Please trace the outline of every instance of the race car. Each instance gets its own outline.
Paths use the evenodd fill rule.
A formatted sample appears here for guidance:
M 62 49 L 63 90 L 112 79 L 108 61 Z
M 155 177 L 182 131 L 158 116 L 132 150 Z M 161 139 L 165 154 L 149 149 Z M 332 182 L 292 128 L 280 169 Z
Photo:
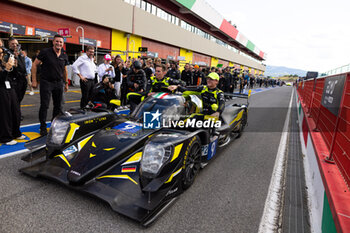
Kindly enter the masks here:
M 199 123 L 194 121 L 192 116 L 200 112 L 202 105 L 197 95 L 157 93 L 145 99 L 131 115 L 114 115 L 111 121 L 109 112 L 97 114 L 106 114 L 97 117 L 96 113 L 91 115 L 92 119 L 81 119 L 81 115 L 65 114 L 54 119 L 47 138 L 45 147 L 39 146 L 43 139 L 30 142 L 26 146 L 33 151 L 22 159 L 29 162 L 42 158 L 37 163 L 20 169 L 21 172 L 34 177 L 45 177 L 56 181 L 76 190 L 90 194 L 107 202 L 117 212 L 138 221 L 146 227 L 150 224 L 167 208 L 174 202 L 181 193 L 192 185 L 199 171 L 216 155 L 217 147 L 227 145 L 231 138 L 239 137 L 247 123 L 248 105 L 249 95 L 239 94 L 232 94 L 226 95 L 227 99 L 224 111 L 219 120 L 209 119 L 206 128 L 203 122 Z M 238 98 L 246 98 L 246 104 L 237 104 Z M 103 127 L 97 130 L 95 124 L 101 124 L 105 122 Z M 197 126 L 202 123 L 202 127 Z

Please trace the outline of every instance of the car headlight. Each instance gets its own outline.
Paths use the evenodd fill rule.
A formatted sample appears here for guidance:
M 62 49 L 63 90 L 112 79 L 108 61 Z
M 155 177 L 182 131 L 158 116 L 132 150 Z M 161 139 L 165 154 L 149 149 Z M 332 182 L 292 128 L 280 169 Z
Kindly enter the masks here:
M 51 125 L 51 127 L 48 136 L 48 143 L 57 145 L 61 145 L 62 144 L 64 139 L 65 139 L 66 133 L 69 127 L 69 122 L 59 119 L 55 118 Z
M 145 146 L 142 157 L 141 162 L 141 168 L 142 172 L 145 172 L 150 174 L 151 175 L 157 175 L 162 166 L 168 161 L 172 154 L 172 147 L 170 146 L 165 146 L 164 148 L 164 144 L 153 143 L 151 142 Z

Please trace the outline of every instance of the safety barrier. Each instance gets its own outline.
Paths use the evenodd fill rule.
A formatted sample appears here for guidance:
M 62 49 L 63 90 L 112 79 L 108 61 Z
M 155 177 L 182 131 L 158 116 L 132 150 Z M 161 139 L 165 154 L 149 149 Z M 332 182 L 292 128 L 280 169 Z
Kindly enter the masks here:
M 327 218 L 326 210 L 328 206 L 334 221 L 333 223 L 338 232 L 350 232 L 350 130 L 350 73 L 344 73 L 300 82 L 297 86 L 300 128 L 302 129 L 301 136 L 304 139 L 302 143 L 306 154 L 306 158 L 309 162 L 311 178 L 309 179 L 314 179 L 314 174 L 318 172 L 323 183 L 322 188 L 313 188 L 316 190 L 324 190 L 324 203 L 322 196 L 316 205 L 323 204 L 322 223 L 322 232 L 330 230 L 323 227 Z M 312 181 L 309 183 L 313 185 L 318 182 Z M 317 158 L 310 158 L 311 155 Z

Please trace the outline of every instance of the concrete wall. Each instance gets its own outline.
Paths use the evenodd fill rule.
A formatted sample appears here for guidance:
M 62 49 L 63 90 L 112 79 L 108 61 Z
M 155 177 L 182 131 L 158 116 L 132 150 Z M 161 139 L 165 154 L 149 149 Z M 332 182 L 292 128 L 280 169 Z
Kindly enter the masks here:
M 160 18 L 131 5 L 126 3 L 121 0 L 106 0 L 102 1 L 94 0 L 60 0 L 59 5 L 50 0 L 11 0 L 14 2 L 25 4 L 67 16 L 86 21 L 110 28 L 122 31 L 155 40 L 163 42 L 189 50 L 209 55 L 218 58 L 251 67 L 257 69 L 265 71 L 265 66 L 253 61 L 226 48 L 202 37 L 186 30 L 176 25 L 170 23 Z

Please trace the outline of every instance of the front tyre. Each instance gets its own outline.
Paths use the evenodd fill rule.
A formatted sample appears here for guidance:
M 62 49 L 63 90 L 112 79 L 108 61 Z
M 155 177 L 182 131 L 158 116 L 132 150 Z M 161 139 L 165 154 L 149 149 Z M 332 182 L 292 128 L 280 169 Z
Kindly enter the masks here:
M 184 177 L 182 182 L 182 186 L 184 190 L 188 189 L 193 183 L 198 173 L 200 168 L 201 148 L 200 141 L 197 135 L 193 138 L 192 138 L 187 150 L 188 152 L 187 156 L 185 156 L 184 161 L 184 167 L 185 165 L 184 172 Z

